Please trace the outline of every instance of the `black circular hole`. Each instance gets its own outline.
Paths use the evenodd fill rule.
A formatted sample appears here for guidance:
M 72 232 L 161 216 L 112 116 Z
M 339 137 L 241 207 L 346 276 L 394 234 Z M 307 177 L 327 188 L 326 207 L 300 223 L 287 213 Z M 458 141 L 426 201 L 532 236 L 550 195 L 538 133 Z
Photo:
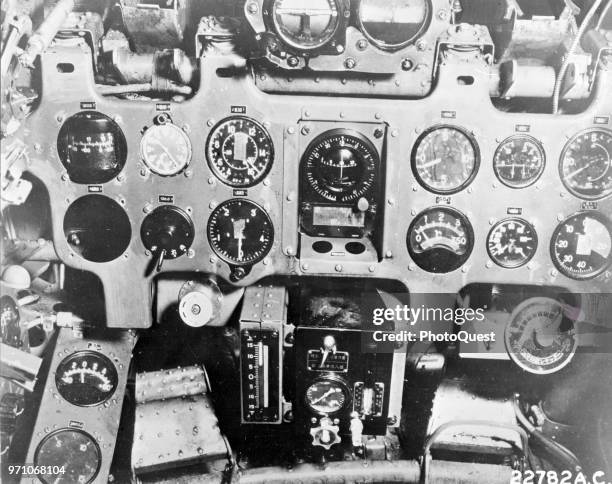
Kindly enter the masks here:
M 350 253 L 356 255 L 363 254 L 361 253 L 365 252 L 366 248 L 363 243 L 357 242 L 350 242 L 345 245 L 345 249 Z
M 87 195 L 78 199 L 70 205 L 64 218 L 64 232 L 67 240 L 73 250 L 87 260 L 93 262 L 109 262 L 119 257 L 128 247 L 131 237 L 131 225 L 127 214 L 117 202 L 103 195 Z
M 34 326 L 28 330 L 29 347 L 34 348 L 38 347 L 43 344 L 46 338 L 46 334 L 44 330 L 39 326 Z
M 124 167 L 127 157 L 127 145 L 125 137 L 119 125 L 106 115 L 93 111 L 78 113 L 68 118 L 61 127 L 58 137 L 57 144 L 58 153 L 61 161 L 68 173 L 70 180 L 76 183 L 89 184 L 106 183 L 115 177 Z
M 315 252 L 323 254 L 331 251 L 333 246 L 330 242 L 326 241 L 317 241 L 312 244 L 312 247 Z

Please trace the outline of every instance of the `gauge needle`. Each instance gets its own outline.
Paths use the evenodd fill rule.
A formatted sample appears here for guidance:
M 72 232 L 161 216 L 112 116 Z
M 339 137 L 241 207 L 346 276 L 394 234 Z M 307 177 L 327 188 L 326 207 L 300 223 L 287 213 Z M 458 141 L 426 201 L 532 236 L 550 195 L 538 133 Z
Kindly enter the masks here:
M 582 167 L 569 174 L 565 176 L 566 180 L 574 177 L 583 171 L 587 169 L 593 165 L 596 161 L 597 160 L 593 160 Z
M 334 393 L 335 393 L 336 390 L 334 389 L 330 389 L 324 394 L 320 397 L 312 401 L 311 404 L 312 405 L 319 403 L 321 401 Z
M 257 176 L 261 173 L 261 170 L 258 170 L 252 161 L 251 161 L 248 157 L 244 159 L 245 163 L 254 171 Z
M 237 254 L 237 258 L 240 262 L 243 258 L 242 243 L 244 236 L 244 231 L 246 224 L 245 219 L 240 219 L 233 222 L 234 228 L 234 238 L 238 240 Z
M 427 168 L 441 163 L 442 161 L 442 159 L 441 158 L 437 158 L 433 160 L 428 162 L 421 165 L 420 164 L 420 168 Z
M 156 139 L 154 141 L 164 152 L 168 157 L 175 167 L 179 165 L 178 164 L 170 152 L 164 144 L 160 141 Z

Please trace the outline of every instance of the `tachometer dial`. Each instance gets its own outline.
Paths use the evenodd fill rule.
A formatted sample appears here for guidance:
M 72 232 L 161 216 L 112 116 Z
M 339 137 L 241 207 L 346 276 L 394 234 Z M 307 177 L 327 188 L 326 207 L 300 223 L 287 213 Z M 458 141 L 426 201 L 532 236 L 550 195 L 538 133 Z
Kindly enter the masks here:
M 208 239 L 213 250 L 219 257 L 230 265 L 239 266 L 252 265 L 262 260 L 269 252 L 272 247 L 274 239 L 274 231 L 271 219 L 263 209 L 252 201 L 241 199 L 233 199 L 222 203 L 214 210 L 209 219 L 207 229 Z
M 474 243 L 473 229 L 469 221 L 461 212 L 449 207 L 433 207 L 420 213 L 412 223 L 408 231 L 407 244 L 410 255 L 416 264 L 424 270 L 435 273 L 447 273 L 458 269 L 469 257 L 472 251 Z
M 508 218 L 497 223 L 491 230 L 488 236 L 487 243 L 487 248 L 489 255 L 494 262 L 500 266 L 506 268 L 515 268 L 525 265 L 535 254 L 538 243 L 537 235 L 533 226 L 526 221 L 520 218 Z
M 175 125 L 170 123 L 163 123 L 165 124 L 154 125 L 148 128 L 142 137 L 140 149 L 141 157 L 148 168 L 153 172 L 162 176 L 172 176 L 178 174 L 188 166 L 191 160 L 192 154 L 191 143 L 188 136 L 182 129 Z
M 558 371 L 567 365 L 572 359 L 575 353 L 578 342 L 573 321 L 565 315 L 563 303 L 556 300 L 544 297 L 535 297 L 522 302 L 513 312 L 505 329 L 505 340 L 506 348 L 511 359 L 523 369 L 533 374 L 549 374 Z
M 593 278 L 605 271 L 612 261 L 612 225 L 608 219 L 599 212 L 588 211 L 576 214 L 568 218 L 557 227 L 551 240 L 551 255 L 555 265 L 561 273 L 573 279 L 583 280 Z
M 538 141 L 531 137 L 526 135 L 515 135 L 508 138 L 500 144 L 495 153 L 493 162 L 495 174 L 502 183 L 512 188 L 523 188 L 531 185 L 537 181 L 542 174 L 545 166 L 545 156 L 543 148 Z
M 588 200 L 597 200 L 612 195 L 612 132 L 599 129 L 591 129 L 574 136 L 565 147 L 562 153 L 560 163 L 560 173 L 563 183 L 570 192 L 580 198 Z
M 265 128 L 253 119 L 241 116 L 227 118 L 214 127 L 207 140 L 206 151 L 209 166 L 215 175 L 224 183 L 230 186 L 244 188 L 253 186 L 260 182 L 270 171 L 274 157 L 273 143 L 269 134 Z
M 81 406 L 92 406 L 101 404 L 110 398 L 116 390 L 118 382 L 117 370 L 111 360 L 101 353 L 90 351 L 79 351 L 68 356 L 59 364 L 56 370 L 55 381 L 59 393 L 65 400 L 74 405 Z
M 325 378 L 316 381 L 309 386 L 306 391 L 306 402 L 309 408 L 314 412 L 321 415 L 327 415 L 336 413 L 346 407 L 350 399 L 350 394 L 345 384 L 338 380 Z
M 312 50 L 323 46 L 330 41 L 337 31 L 340 21 L 340 6 L 337 0 L 310 0 L 306 2 L 302 0 L 274 0 L 272 7 L 272 17 L 275 30 L 284 42 L 293 47 L 300 50 Z
M 474 139 L 463 131 L 455 127 L 447 126 L 438 126 L 428 130 L 417 140 L 412 157 L 412 165 L 415 176 L 421 185 L 431 192 L 442 194 L 452 194 L 464 189 L 473 179 L 478 171 L 480 160 L 478 147 Z
M 57 468 L 61 469 L 60 473 L 38 476 L 42 482 L 51 484 L 70 484 L 77 483 L 88 484 L 93 482 L 99 471 L 101 463 L 101 452 L 98 444 L 92 436 L 81 430 L 65 428 L 57 431 L 45 437 L 37 447 L 34 458 L 34 465 L 41 469 L 52 469 Z
M 315 139 L 308 147 L 302 159 L 302 166 L 303 176 L 312 190 L 325 200 L 344 203 L 354 201 L 368 194 L 376 185 L 380 160 L 376 149 L 370 141 L 358 132 L 344 129 L 338 129 L 324 133 Z

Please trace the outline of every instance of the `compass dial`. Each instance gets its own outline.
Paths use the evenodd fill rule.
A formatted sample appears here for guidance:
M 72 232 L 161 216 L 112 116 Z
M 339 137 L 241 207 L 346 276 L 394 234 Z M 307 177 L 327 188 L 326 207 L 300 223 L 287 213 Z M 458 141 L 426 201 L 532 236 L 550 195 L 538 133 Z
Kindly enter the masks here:
M 354 131 L 343 129 L 337 129 L 322 134 L 311 143 L 304 154 L 302 164 L 303 177 L 311 190 L 327 201 L 345 203 L 355 201 L 369 194 L 376 185 L 380 160 L 376 149 L 369 140 L 359 133 Z
M 222 203 L 214 210 L 209 219 L 207 229 L 208 239 L 213 250 L 219 257 L 230 265 L 239 266 L 252 265 L 262 260 L 269 253 L 274 241 L 274 231 L 272 221 L 266 212 L 258 205 L 251 201 L 242 199 L 233 199 Z
M 534 256 L 537 248 L 538 240 L 535 230 L 531 224 L 520 218 L 508 218 L 497 223 L 491 230 L 488 236 L 487 244 L 487 248 L 489 255 L 494 262 L 500 266 L 506 268 L 516 268 L 524 265 Z
M 100 353 L 92 351 L 79 351 L 68 356 L 59 364 L 56 371 L 55 380 L 59 394 L 67 401 L 75 405 L 84 407 L 98 405 L 109 399 L 116 390 L 118 383 L 117 371 L 110 359 Z
M 531 185 L 537 181 L 544 171 L 545 163 L 545 156 L 544 151 L 539 142 L 530 136 L 522 135 L 515 135 L 508 138 L 500 144 L 495 153 L 493 162 L 495 173 L 499 180 L 504 184 L 512 188 L 523 188 Z
M 272 17 L 275 29 L 284 42 L 291 46 L 300 50 L 312 50 L 323 46 L 332 39 L 338 28 L 340 21 L 340 7 L 337 0 L 274 0 L 272 8 Z
M 253 119 L 242 116 L 238 116 L 225 119 L 215 126 L 207 140 L 206 151 L 209 166 L 213 173 L 224 183 L 230 186 L 245 188 L 253 186 L 260 182 L 270 171 L 274 157 L 274 150 L 272 141 L 266 129 Z

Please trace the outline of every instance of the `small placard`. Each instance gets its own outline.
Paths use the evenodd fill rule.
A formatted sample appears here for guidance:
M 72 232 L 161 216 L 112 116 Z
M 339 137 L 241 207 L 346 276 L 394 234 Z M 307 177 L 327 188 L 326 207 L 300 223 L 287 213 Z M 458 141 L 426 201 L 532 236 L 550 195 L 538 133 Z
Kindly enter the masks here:
M 84 426 L 83 422 L 78 421 L 74 420 L 70 420 L 69 425 L 69 427 L 74 428 L 80 429 Z
M 84 101 L 80 102 L 80 109 L 85 110 L 95 110 L 96 108 L 96 103 L 91 101 Z
M 599 125 L 604 125 L 609 124 L 610 120 L 610 116 L 596 116 L 593 121 L 594 124 Z
M 93 193 L 100 193 L 103 191 L 103 187 L 100 185 L 89 185 L 88 188 L 88 192 Z
M 159 195 L 158 198 L 159 202 L 162 203 L 174 203 L 174 196 L 172 195 Z
M 597 210 L 598 208 L 598 202 L 596 201 L 583 201 L 582 204 L 582 210 Z
M 166 112 L 170 111 L 170 103 L 156 103 L 156 111 L 162 112 Z
M 520 124 L 515 126 L 515 131 L 521 133 L 529 133 L 531 128 L 530 125 L 526 125 Z
M 233 114 L 246 114 L 247 111 L 246 106 L 231 106 L 230 111 Z
M 245 189 L 233 189 L 233 196 L 238 197 L 244 197 L 248 196 L 248 191 Z
M 442 111 L 441 113 L 441 117 L 445 119 L 455 119 L 456 117 L 456 111 Z
M 436 199 L 436 204 L 443 204 L 450 205 L 451 203 L 451 197 L 449 196 L 437 196 Z
M 507 210 L 507 214 L 510 215 L 516 215 L 514 216 L 522 215 L 522 208 L 516 207 L 509 207 Z

